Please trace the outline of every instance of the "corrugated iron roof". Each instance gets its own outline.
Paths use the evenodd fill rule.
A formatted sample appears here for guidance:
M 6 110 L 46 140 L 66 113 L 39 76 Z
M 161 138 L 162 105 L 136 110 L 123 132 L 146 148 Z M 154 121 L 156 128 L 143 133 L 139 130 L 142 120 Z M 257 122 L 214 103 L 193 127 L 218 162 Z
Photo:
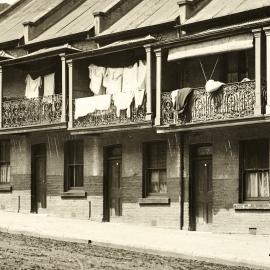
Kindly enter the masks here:
M 108 6 L 112 5 L 116 0 L 87 0 L 77 8 L 67 15 L 62 19 L 44 32 L 36 38 L 28 43 L 34 43 L 50 39 L 56 38 L 87 31 L 91 30 L 94 26 L 94 18 L 93 13 L 98 11 L 102 11 Z
M 45 58 L 43 57 L 47 57 L 51 56 L 51 57 L 59 55 L 62 53 L 72 53 L 82 51 L 68 44 L 65 44 L 65 45 L 53 47 L 45 48 L 39 50 L 22 56 L 17 58 L 14 58 L 14 57 L 7 60 L 0 61 L 1 65 L 10 65 L 15 64 L 22 63 L 39 60 Z M 1 58 L 1 54 L 0 56 Z
M 25 1 L 21 1 L 15 8 L 4 14 L 0 15 L 0 43 L 19 39 L 23 37 L 23 22 L 28 21 L 34 20 L 48 13 L 52 9 L 64 0 L 27 0 Z
M 177 0 L 144 0 L 136 6 L 108 29 L 99 35 L 101 36 L 119 32 L 150 26 L 156 25 L 167 22 L 174 21 L 179 15 L 179 8 L 177 4 Z
M 257 9 L 265 7 L 270 6 L 270 1 L 268 0 L 213 0 L 210 2 L 201 10 L 194 16 L 185 22 L 184 24 L 189 24 L 207 20 L 226 16 L 230 15 L 247 11 L 251 11 Z

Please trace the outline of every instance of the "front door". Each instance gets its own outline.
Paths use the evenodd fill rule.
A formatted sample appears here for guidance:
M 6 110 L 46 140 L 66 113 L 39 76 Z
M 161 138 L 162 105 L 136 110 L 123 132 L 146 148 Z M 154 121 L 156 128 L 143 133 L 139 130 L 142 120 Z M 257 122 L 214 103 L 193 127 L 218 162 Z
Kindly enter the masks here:
M 45 144 L 42 144 L 38 145 L 34 145 L 32 148 L 32 177 L 31 198 L 32 196 L 31 206 L 32 212 L 34 212 L 38 213 L 39 210 L 47 207 L 47 191 L 46 170 L 46 146 Z
M 196 220 L 196 227 L 207 224 L 212 223 L 212 199 L 213 195 L 212 188 L 212 162 L 211 158 L 197 158 L 194 162 L 194 167 L 195 187 L 196 191 L 195 196 Z
M 105 192 L 105 199 L 106 203 L 104 217 L 104 221 L 110 221 L 111 218 L 121 216 L 122 214 L 122 199 L 121 194 L 122 162 L 122 153 L 121 146 L 116 146 L 110 147 L 106 150 L 106 157 L 107 159 L 106 164 L 105 185 L 107 192 Z
M 191 152 L 192 157 L 191 162 L 192 166 L 191 167 L 192 171 L 191 172 L 190 199 L 190 230 L 207 230 L 208 226 L 212 223 L 213 211 L 212 212 L 213 202 L 212 175 L 212 146 L 208 145 L 199 146 L 192 147 Z

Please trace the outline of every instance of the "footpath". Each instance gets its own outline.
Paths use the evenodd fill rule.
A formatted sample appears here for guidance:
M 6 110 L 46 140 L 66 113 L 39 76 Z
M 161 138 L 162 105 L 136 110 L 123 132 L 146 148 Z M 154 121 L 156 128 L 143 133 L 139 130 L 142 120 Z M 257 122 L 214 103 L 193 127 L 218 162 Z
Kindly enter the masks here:
M 249 266 L 255 269 L 270 269 L 270 236 L 256 235 L 220 234 L 182 231 L 174 229 L 159 228 L 115 223 L 98 223 L 87 220 L 83 220 L 52 217 L 36 214 L 22 214 L 0 211 L 0 231 L 4 232 L 20 234 L 44 238 L 48 238 L 67 241 L 82 242 L 141 251 L 146 250 L 151 253 L 159 254 L 169 256 L 176 256 L 185 258 L 198 259 L 220 263 L 236 265 Z

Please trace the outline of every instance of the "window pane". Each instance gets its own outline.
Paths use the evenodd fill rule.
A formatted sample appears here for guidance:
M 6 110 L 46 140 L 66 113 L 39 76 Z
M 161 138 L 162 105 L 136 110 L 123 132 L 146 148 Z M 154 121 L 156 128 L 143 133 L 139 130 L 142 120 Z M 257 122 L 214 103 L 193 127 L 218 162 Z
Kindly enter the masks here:
M 82 187 L 83 185 L 83 166 L 79 165 L 75 167 L 75 186 L 78 187 Z
M 267 172 L 263 172 L 260 174 L 259 181 L 259 197 L 265 198 L 269 197 L 269 173 Z
M 167 180 L 166 171 L 164 170 L 152 170 L 154 171 L 150 171 L 150 188 L 149 192 L 152 193 L 166 193 L 167 191 Z
M 0 183 L 9 183 L 10 181 L 10 166 L 6 164 L 5 165 L 1 165 L 0 168 Z
M 245 195 L 246 199 L 255 198 L 261 199 L 265 198 L 268 199 L 269 197 L 269 172 L 247 172 L 246 175 L 245 184 L 246 188 Z
M 151 143 L 149 149 L 149 167 L 154 168 L 166 168 L 166 142 L 159 142 L 157 143 Z
M 167 174 L 165 170 L 161 171 L 159 171 L 160 188 L 160 192 L 163 193 L 167 193 Z
M 159 191 L 159 171 L 151 171 L 150 174 L 150 193 L 158 193 Z
M 71 141 L 67 142 L 66 155 L 66 168 L 67 175 L 68 187 L 79 187 L 83 186 L 83 141 L 79 140 L 75 141 Z
M 75 167 L 73 166 L 68 166 L 68 179 L 69 187 L 75 187 Z
M 262 140 L 258 140 L 246 141 L 244 144 L 244 163 L 245 169 L 251 169 L 268 168 L 269 166 L 269 155 L 268 144 L 268 140 L 264 139 Z
M 10 162 L 10 145 L 9 141 L 2 141 L 0 144 L 0 161 L 3 162 Z

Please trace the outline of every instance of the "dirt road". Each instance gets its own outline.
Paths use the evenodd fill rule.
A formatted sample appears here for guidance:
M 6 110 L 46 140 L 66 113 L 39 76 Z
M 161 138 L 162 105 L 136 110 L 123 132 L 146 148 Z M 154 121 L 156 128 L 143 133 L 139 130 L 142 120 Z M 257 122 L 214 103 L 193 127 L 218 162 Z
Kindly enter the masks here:
M 85 270 L 88 269 L 134 269 L 138 270 L 149 269 L 159 270 L 170 269 L 191 270 L 195 269 L 204 270 L 250 270 L 250 268 L 226 266 L 206 262 L 153 255 L 143 253 L 124 250 L 91 245 L 92 244 L 83 244 L 57 241 L 46 239 L 35 238 L 21 235 L 16 235 L 0 233 L 0 270 L 10 270 L 17 269 L 24 270 L 29 269 L 33 270 L 50 269 L 54 270 L 81 269 Z

